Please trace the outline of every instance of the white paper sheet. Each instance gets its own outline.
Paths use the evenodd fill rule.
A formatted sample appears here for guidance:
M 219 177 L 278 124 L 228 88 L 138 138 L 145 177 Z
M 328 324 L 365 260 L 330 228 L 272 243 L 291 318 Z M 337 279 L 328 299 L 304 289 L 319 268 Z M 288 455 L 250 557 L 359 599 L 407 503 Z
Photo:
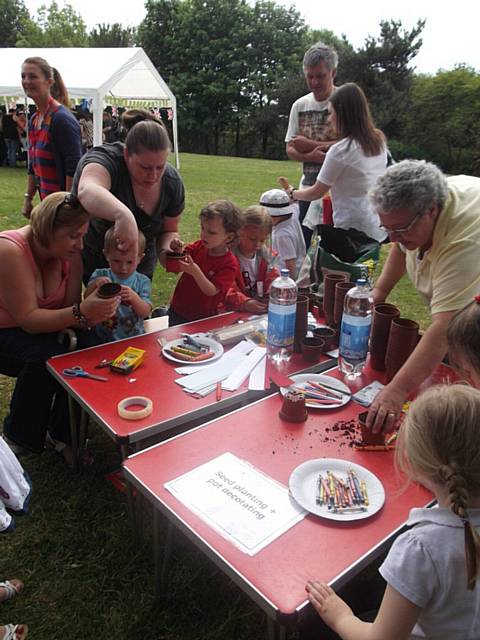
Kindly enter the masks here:
M 175 372 L 182 375 L 190 375 L 199 371 L 206 371 L 210 368 L 232 357 L 234 357 L 240 354 L 248 354 L 254 349 L 254 345 L 244 340 L 240 342 L 222 355 L 218 360 L 211 364 L 182 366 L 175 368 Z
M 237 390 L 244 382 L 261 359 L 265 358 L 266 350 L 264 347 L 256 347 L 249 355 L 244 358 L 242 362 L 238 365 L 222 383 L 222 389 L 230 391 Z
M 176 383 L 194 393 L 211 385 L 226 379 L 248 356 L 245 355 L 246 347 L 242 346 L 242 348 L 228 358 L 220 359 L 217 363 L 213 363 L 200 369 L 191 375 L 188 375 L 181 378 L 175 379 Z
M 248 463 L 227 452 L 216 458 L 165 484 L 165 488 L 215 530 L 243 552 L 252 556 L 301 520 L 307 514 L 289 496 L 288 489 Z
M 265 357 L 260 360 L 254 368 L 251 373 L 249 379 L 249 390 L 260 391 L 265 389 L 266 362 L 266 353 Z

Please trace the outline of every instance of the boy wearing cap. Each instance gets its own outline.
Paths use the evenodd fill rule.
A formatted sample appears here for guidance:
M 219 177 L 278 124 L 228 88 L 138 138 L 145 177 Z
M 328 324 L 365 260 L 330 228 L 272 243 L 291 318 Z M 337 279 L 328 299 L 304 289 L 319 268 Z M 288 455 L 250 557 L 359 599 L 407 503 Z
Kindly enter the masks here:
M 306 248 L 301 226 L 298 217 L 298 211 L 296 205 L 290 202 L 288 195 L 282 189 L 272 189 L 262 194 L 260 201 L 260 205 L 266 208 L 272 220 L 272 248 L 279 256 L 278 268 L 288 268 L 291 279 L 296 280 L 302 264 L 306 255 Z

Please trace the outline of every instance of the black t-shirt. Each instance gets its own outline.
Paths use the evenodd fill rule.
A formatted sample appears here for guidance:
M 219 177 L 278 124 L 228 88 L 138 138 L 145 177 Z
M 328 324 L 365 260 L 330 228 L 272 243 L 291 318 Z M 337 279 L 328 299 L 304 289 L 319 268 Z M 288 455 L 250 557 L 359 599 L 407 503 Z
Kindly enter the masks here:
M 129 173 L 123 155 L 124 143 L 116 142 L 102 145 L 93 148 L 83 156 L 79 163 L 73 180 L 72 193 L 77 194 L 78 183 L 83 170 L 86 165 L 92 163 L 99 164 L 107 170 L 111 179 L 111 185 L 110 192 L 131 210 L 136 220 L 139 229 L 144 233 L 146 240 L 145 256 L 139 265 L 137 270 L 151 278 L 155 269 L 157 256 L 155 241 L 163 231 L 165 217 L 175 217 L 183 211 L 185 204 L 185 191 L 181 177 L 175 168 L 167 164 L 162 180 L 160 199 L 156 209 L 152 215 L 148 215 L 137 205 L 134 194 Z M 97 218 L 92 218 L 85 240 L 85 247 L 83 252 L 84 270 L 84 280 L 89 278 L 94 269 L 108 266 L 103 256 L 104 234 L 113 223 Z
M 5 139 L 10 139 L 17 140 L 19 139 L 16 124 L 13 118 L 13 114 L 5 114 L 2 119 L 2 123 L 3 135 Z

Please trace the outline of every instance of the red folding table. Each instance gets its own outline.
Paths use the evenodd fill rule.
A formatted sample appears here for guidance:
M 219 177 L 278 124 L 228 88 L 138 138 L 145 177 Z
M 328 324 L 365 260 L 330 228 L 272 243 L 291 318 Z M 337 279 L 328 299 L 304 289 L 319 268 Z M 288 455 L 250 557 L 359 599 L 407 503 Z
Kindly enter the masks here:
M 177 429 L 184 430 L 207 419 L 258 398 L 258 392 L 249 392 L 247 387 L 243 386 L 233 392 L 223 391 L 221 399 L 217 401 L 214 393 L 202 398 L 192 397 L 173 381 L 181 376 L 174 369 L 182 365 L 162 358 L 158 338 L 170 340 L 180 337 L 182 332 L 207 332 L 247 318 L 249 314 L 232 312 L 152 333 L 54 357 L 47 362 L 49 371 L 68 393 L 70 401 L 75 400 L 83 410 L 81 421 L 84 429 L 89 416 L 102 427 L 121 449 L 123 459 L 127 456 L 129 444 L 139 448 L 146 439 Z M 147 354 L 141 366 L 131 374 L 126 376 L 111 372 L 108 368 L 96 369 L 96 365 L 104 359 L 110 361 L 121 353 L 128 345 L 146 350 Z M 153 407 L 151 415 L 140 420 L 131 421 L 120 417 L 117 412 L 117 405 L 122 399 L 133 396 L 143 396 L 152 399 Z M 281 371 L 287 375 L 311 370 L 320 371 L 331 366 L 332 359 L 323 355 L 320 362 L 313 365 L 304 361 L 300 354 L 294 354 L 291 360 Z M 62 374 L 63 369 L 80 365 L 85 371 L 107 377 L 107 383 L 85 378 L 69 378 Z M 72 439 L 77 435 L 77 425 L 72 424 Z M 274 393 L 273 388 L 265 393 Z M 71 419 L 74 413 L 71 406 Z
M 181 531 L 266 612 L 271 626 L 294 624 L 308 603 L 305 592 L 306 581 L 315 577 L 338 589 L 387 549 L 404 525 L 410 509 L 431 504 L 433 496 L 422 487 L 412 484 L 403 491 L 404 481 L 394 470 L 392 451 L 361 451 L 353 448 L 351 438 L 342 423 L 354 420 L 364 408 L 353 401 L 337 410 L 310 410 L 307 421 L 300 424 L 286 423 L 278 415 L 282 400 L 279 393 L 263 399 L 136 454 L 124 461 L 123 468 L 126 479 L 153 505 L 155 527 L 159 522 L 159 514 L 166 516 L 170 529 L 173 525 Z M 210 527 L 165 489 L 164 484 L 226 452 L 247 461 L 269 476 L 287 486 L 291 472 L 305 460 L 324 457 L 345 459 L 366 467 L 382 481 L 386 495 L 385 504 L 379 512 L 365 520 L 339 522 L 309 515 L 252 557 L 243 553 Z M 449 376 L 451 370 L 442 365 L 427 385 Z M 156 575 L 165 576 L 165 565 L 160 569 L 160 554 L 156 548 Z M 361 384 L 382 376 L 366 371 Z M 330 374 L 339 378 L 338 369 L 333 369 Z

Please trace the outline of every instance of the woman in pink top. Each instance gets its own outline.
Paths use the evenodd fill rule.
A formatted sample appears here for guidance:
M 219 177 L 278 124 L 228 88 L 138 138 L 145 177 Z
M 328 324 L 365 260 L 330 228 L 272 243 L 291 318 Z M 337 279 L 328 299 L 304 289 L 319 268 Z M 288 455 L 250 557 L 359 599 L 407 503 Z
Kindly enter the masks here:
M 88 214 L 69 193 L 57 192 L 44 199 L 32 212 L 30 224 L 17 230 L 0 232 L 0 372 L 18 378 L 10 404 L 10 411 L 4 422 L 4 435 L 14 444 L 39 454 L 44 448 L 48 429 L 49 440 L 69 463 L 72 459 L 69 435 L 68 407 L 66 393 L 48 373 L 45 364 L 49 357 L 65 352 L 65 348 L 57 342 L 58 332 L 69 327 L 86 329 L 107 319 L 115 313 L 119 299 L 103 300 L 94 294 L 80 303 L 82 270 L 81 251 L 89 220 Z

